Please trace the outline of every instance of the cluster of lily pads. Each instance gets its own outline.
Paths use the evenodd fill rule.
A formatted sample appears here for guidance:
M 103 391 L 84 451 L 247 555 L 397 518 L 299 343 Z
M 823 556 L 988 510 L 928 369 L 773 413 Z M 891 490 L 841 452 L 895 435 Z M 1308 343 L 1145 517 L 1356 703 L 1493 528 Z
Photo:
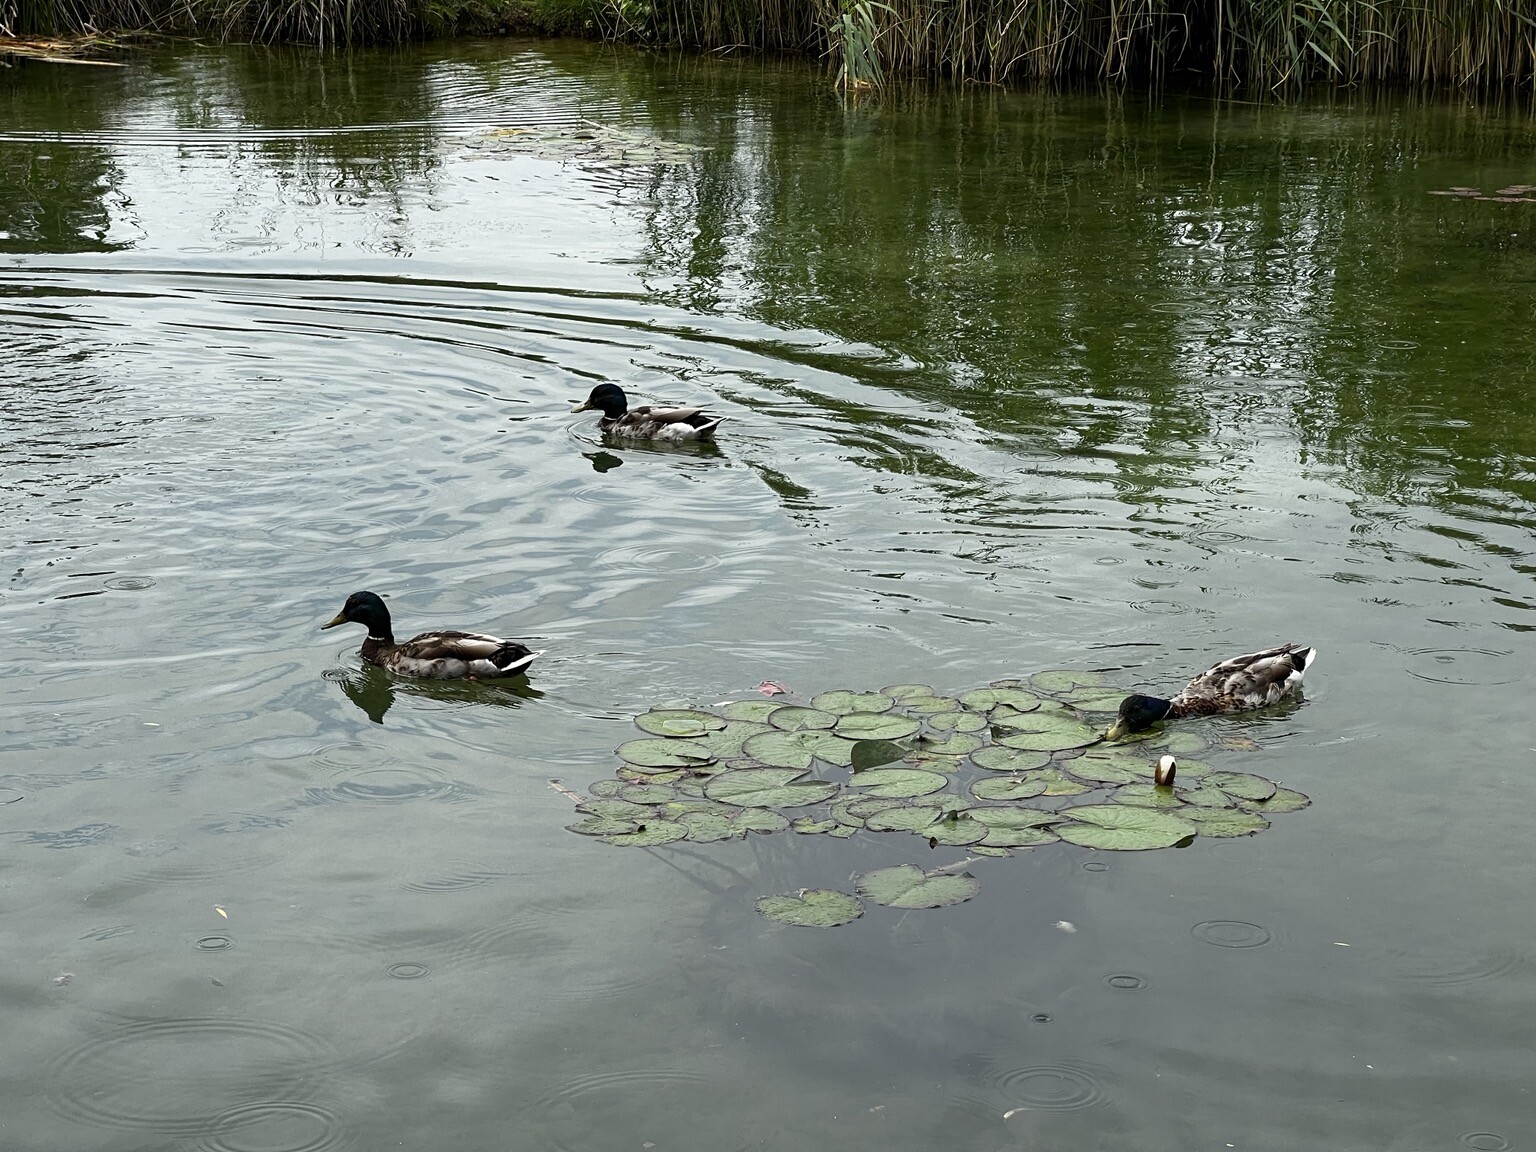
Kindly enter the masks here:
M 803 703 L 751 699 L 704 707 L 663 707 L 635 719 L 645 736 L 621 744 L 615 776 L 592 784 L 577 808 L 584 818 L 569 829 L 613 844 L 652 847 L 680 841 L 706 843 L 781 831 L 846 838 L 859 832 L 916 834 L 932 846 L 962 847 L 972 856 L 1001 857 L 1061 841 L 1101 850 L 1147 850 L 1180 845 L 1197 836 L 1225 838 L 1255 834 L 1269 826 L 1269 815 L 1305 808 L 1309 798 L 1251 773 L 1222 770 L 1196 757 L 1255 746 L 1236 739 L 1214 746 L 1196 730 L 1153 731 L 1110 745 L 1101 736 L 1123 693 L 1094 673 L 1053 671 L 1018 680 L 1004 680 L 952 697 L 923 684 L 895 684 L 876 692 L 831 691 Z M 969 899 L 980 887 L 973 876 L 906 866 L 875 870 L 858 877 L 858 896 L 892 908 L 936 907 Z M 758 911 L 783 922 L 822 926 L 846 923 L 864 911 L 859 897 L 827 889 L 762 898 Z M 1180 757 L 1173 786 L 1154 783 L 1155 760 L 1165 753 Z
M 463 147 L 482 155 L 518 155 L 565 161 L 570 160 L 606 165 L 687 163 L 697 156 L 699 149 L 692 145 L 663 139 L 650 134 L 618 129 L 587 120 L 574 123 L 530 125 L 493 128 L 466 139 Z

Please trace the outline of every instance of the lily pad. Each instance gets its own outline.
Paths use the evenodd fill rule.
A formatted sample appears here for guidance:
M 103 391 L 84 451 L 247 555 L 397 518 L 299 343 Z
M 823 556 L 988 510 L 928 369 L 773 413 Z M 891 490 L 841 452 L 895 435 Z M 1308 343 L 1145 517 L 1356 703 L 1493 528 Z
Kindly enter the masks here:
M 864 909 L 862 902 L 853 895 L 830 889 L 806 889 L 798 893 L 765 896 L 756 901 L 756 910 L 764 917 L 787 925 L 824 928 L 839 926 L 850 922 L 862 916 Z
M 709 765 L 699 765 L 689 769 L 677 768 L 641 767 L 624 763 L 615 770 L 615 776 L 621 781 L 640 783 L 672 784 L 684 778 L 688 772 L 704 771 Z
M 1095 712 L 1116 713 L 1128 693 L 1117 689 L 1086 688 L 1072 691 L 1059 698 L 1077 709 L 1087 712 Z
M 1052 670 L 1036 673 L 1029 678 L 1030 685 L 1051 695 L 1071 692 L 1077 689 L 1102 687 L 1105 683 L 1105 678 L 1100 674 L 1092 672 L 1065 670 Z
M 1203 782 L 1206 786 L 1215 787 L 1239 799 L 1255 801 L 1263 801 L 1274 795 L 1276 788 L 1274 783 L 1262 777 L 1245 773 L 1227 772 L 1213 772 L 1205 777 Z
M 1063 816 L 1056 812 L 1020 804 L 1012 804 L 972 808 L 968 815 L 992 828 L 1026 828 L 1043 827 L 1059 823 L 1063 820 Z
M 850 755 L 850 765 L 854 772 L 860 772 L 873 768 L 900 761 L 908 754 L 909 750 L 906 746 L 892 741 L 878 740 L 861 740 L 853 745 Z
M 620 788 L 625 786 L 625 782 L 615 778 L 610 778 L 596 781 L 589 785 L 587 789 L 588 795 L 595 798 L 609 798 L 616 797 Z
M 926 756 L 961 757 L 968 755 L 982 748 L 985 741 L 980 737 L 970 733 L 955 732 L 946 736 L 920 735 L 914 739 L 914 752 Z
M 1199 734 L 1187 731 L 1164 732 L 1164 738 L 1158 746 L 1179 757 L 1198 754 L 1208 749 L 1211 744 Z
M 899 702 L 914 697 L 927 697 L 935 695 L 934 689 L 930 685 L 922 684 L 894 684 L 881 689 L 881 693 Z
M 928 838 L 931 847 L 939 845 L 954 846 L 965 846 L 978 843 L 987 837 L 990 829 L 966 813 L 949 812 L 927 828 L 919 830 L 918 834 Z
M 634 832 L 639 825 L 632 820 L 613 817 L 593 816 L 583 821 L 567 826 L 567 830 L 588 836 L 606 836 Z
M 732 818 L 732 827 L 739 833 L 744 834 L 750 832 L 768 834 L 782 831 L 790 827 L 790 820 L 778 812 L 762 808 L 749 808 L 735 814 Z
M 854 743 L 823 730 L 803 730 L 795 732 L 770 731 L 749 738 L 743 745 L 743 752 L 757 762 L 773 767 L 808 769 L 816 758 L 844 767 L 850 763 Z
M 586 801 L 578 805 L 576 810 L 581 813 L 616 819 L 636 819 L 643 820 L 655 816 L 652 810 L 647 804 L 619 798 L 600 798 Z
M 927 719 L 928 727 L 935 732 L 955 732 L 978 733 L 988 729 L 989 723 L 986 717 L 978 713 L 962 710 L 955 710 L 932 714 Z
M 1060 839 L 1055 832 L 1041 827 L 1022 827 L 998 826 L 989 828 L 987 834 L 979 843 L 984 846 L 996 848 L 1018 848 L 1035 847 L 1056 842 Z
M 840 715 L 855 713 L 882 713 L 890 710 L 894 703 L 893 697 L 880 693 L 859 693 L 848 691 L 834 691 L 819 694 L 811 702 L 814 708 Z
M 969 851 L 971 855 L 1001 858 L 1010 858 L 1013 854 L 1008 849 L 989 845 L 983 843 L 969 846 Z
M 706 745 L 691 739 L 661 738 L 648 738 L 628 741 L 616 749 L 617 755 L 633 767 L 658 769 L 681 768 L 710 763 L 716 757 Z
M 914 718 L 894 713 L 878 713 L 856 712 L 841 717 L 834 729 L 838 736 L 854 740 L 897 740 L 917 732 L 921 723 Z
M 1069 820 L 1055 829 L 1060 839 L 1089 848 L 1126 851 L 1145 850 L 1169 847 L 1196 833 L 1197 827 L 1188 820 L 1155 810 L 1118 804 L 1099 804 L 1065 809 L 1061 814 Z
M 1042 702 L 1039 697 L 1020 688 L 1010 687 L 989 687 L 974 690 L 961 695 L 960 702 L 964 707 L 980 712 L 988 712 L 1000 705 L 1006 705 L 1019 713 L 1026 713 L 1039 708 Z
M 885 798 L 907 798 L 924 796 L 942 790 L 948 782 L 943 774 L 913 769 L 891 768 L 878 768 L 853 775 L 849 787 L 857 788 L 866 795 Z
M 1272 813 L 1281 813 L 1297 811 L 1309 806 L 1312 800 L 1304 794 L 1288 788 L 1278 787 L 1269 799 L 1262 801 L 1243 801 L 1240 806 L 1250 811 Z
M 799 834 L 820 834 L 830 832 L 839 826 L 838 821 L 831 819 L 817 819 L 810 817 L 800 817 L 790 822 L 790 829 Z
M 1184 801 L 1172 787 L 1161 787 L 1151 783 L 1138 783 L 1119 788 L 1114 795 L 1114 801 L 1119 804 L 1156 809 L 1177 809 L 1185 807 Z
M 980 799 L 991 801 L 1009 801 L 1030 798 L 1044 794 L 1047 782 L 1037 777 L 1019 777 L 1005 776 L 982 779 L 972 784 L 971 789 L 973 795 Z
M 939 806 L 925 805 L 903 805 L 872 814 L 865 819 L 865 826 L 872 831 L 896 831 L 915 832 L 926 829 L 943 815 L 943 811 Z
M 773 808 L 795 807 L 823 802 L 837 793 L 838 785 L 825 781 L 797 781 L 805 772 L 791 768 L 757 768 L 731 770 L 711 778 L 705 786 L 705 795 L 714 800 L 744 807 Z
M 1208 809 L 1219 809 L 1233 807 L 1233 800 L 1226 793 L 1203 782 L 1196 782 L 1198 786 L 1191 788 L 1177 787 L 1177 779 L 1175 790 L 1181 799 L 1188 805 Z M 1190 814 L 1185 814 L 1187 818 L 1194 818 Z
M 685 824 L 669 821 L 655 820 L 641 826 L 638 830 L 603 837 L 604 841 L 614 845 L 645 847 L 662 845 L 683 839 L 689 834 Z
M 654 805 L 673 800 L 677 795 L 676 789 L 667 785 L 645 782 L 647 783 L 627 783 L 622 786 L 618 794 L 618 798 L 632 803 Z
M 860 828 L 856 826 L 843 824 L 838 824 L 837 826 L 829 830 L 827 834 L 835 838 L 847 838 L 852 836 L 858 832 Z
M 840 823 L 861 826 L 870 815 L 888 808 L 901 806 L 906 802 L 901 799 L 895 799 L 867 796 L 855 796 L 845 795 L 832 803 L 829 807 L 831 815 Z
M 1269 827 L 1269 821 L 1256 813 L 1231 809 L 1206 809 L 1193 809 L 1181 814 L 1194 822 L 1202 836 L 1228 838 L 1255 834 Z
M 723 728 L 709 732 L 694 741 L 706 748 L 718 759 L 730 759 L 742 755 L 742 748 L 746 739 L 758 734 L 774 730 L 767 724 L 744 721 L 733 721 L 726 724 Z
M 815 708 L 786 705 L 775 710 L 768 718 L 769 725 L 784 731 L 796 731 L 804 729 L 832 729 L 839 719 L 836 714 Z
M 1084 757 L 1080 757 L 1064 762 L 1062 766 L 1076 779 L 1103 784 L 1119 785 L 1137 782 L 1142 777 L 1128 769 L 1108 761 Z
M 927 873 L 912 864 L 869 871 L 858 878 L 857 887 L 859 894 L 880 904 L 897 908 L 935 908 L 957 904 L 973 898 L 980 889 L 980 882 L 968 873 L 953 874 Z
M 979 767 L 995 772 L 1012 772 L 1027 771 L 1041 768 L 1050 763 L 1051 757 L 1049 752 L 1008 748 L 998 745 L 992 745 L 975 752 L 970 759 Z
M 721 713 L 727 720 L 764 723 L 772 712 L 783 706 L 773 700 L 754 700 L 732 701 L 721 706 Z
M 1083 747 L 1100 741 L 1101 734 L 1072 717 L 1040 710 L 1010 721 L 1009 727 L 1014 729 L 997 741 L 1005 747 L 1045 751 L 1059 751 Z
M 1079 795 L 1094 789 L 1064 774 L 1057 768 L 1051 767 L 1026 774 L 1042 781 L 1044 785 L 1044 794 L 1050 796 L 1062 796 Z
M 960 700 L 940 695 L 914 696 L 903 699 L 901 705 L 904 712 L 916 715 L 928 715 L 957 710 L 961 708 Z
M 733 826 L 730 817 L 719 813 L 689 812 L 676 816 L 676 822 L 687 828 L 687 839 L 696 843 L 707 843 L 721 841 L 745 835 Z
M 694 737 L 726 726 L 727 720 L 706 711 L 694 709 L 654 709 L 637 717 L 635 723 L 642 731 L 665 737 Z

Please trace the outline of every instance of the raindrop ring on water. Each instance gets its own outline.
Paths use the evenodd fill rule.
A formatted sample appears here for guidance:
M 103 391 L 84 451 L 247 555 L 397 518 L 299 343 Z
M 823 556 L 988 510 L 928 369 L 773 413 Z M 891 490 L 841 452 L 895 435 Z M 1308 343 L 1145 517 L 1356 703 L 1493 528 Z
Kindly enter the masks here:
M 1504 1137 L 1496 1133 L 1488 1132 L 1468 1132 L 1459 1137 L 1461 1143 L 1480 1152 L 1505 1152 L 1512 1148 L 1512 1143 Z
M 1042 1110 L 1064 1111 L 1085 1108 L 1101 1103 L 1106 1096 L 1101 1073 L 1090 1066 L 1067 1063 L 1031 1066 L 1002 1072 L 993 1079 L 996 1086 L 1014 1107 Z
M 1218 947 L 1242 949 L 1260 947 L 1270 942 L 1273 938 L 1271 933 L 1261 926 L 1247 922 L 1224 920 L 1212 920 L 1198 923 L 1191 928 L 1191 934 L 1198 940 Z
M 1120 990 L 1141 990 L 1147 987 L 1146 979 L 1138 975 L 1127 973 L 1109 974 L 1104 978 L 1106 983 L 1111 987 Z
M 406 961 L 390 965 L 386 970 L 386 974 L 395 979 L 404 980 L 412 980 L 421 978 L 429 974 L 430 966 L 419 962 Z

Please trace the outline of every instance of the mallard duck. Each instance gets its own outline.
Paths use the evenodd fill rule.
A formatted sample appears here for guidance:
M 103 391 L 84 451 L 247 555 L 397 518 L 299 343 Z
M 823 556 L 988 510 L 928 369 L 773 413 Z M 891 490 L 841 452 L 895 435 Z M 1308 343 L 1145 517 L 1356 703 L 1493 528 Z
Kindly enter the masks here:
M 697 407 L 664 407 L 644 405 L 629 411 L 626 394 L 617 385 L 606 383 L 595 387 L 585 402 L 572 408 L 573 413 L 599 409 L 603 413 L 598 426 L 604 434 L 627 439 L 679 442 L 698 440 L 713 440 L 715 431 L 724 418 L 709 414 Z
M 1316 649 L 1290 643 L 1225 660 L 1190 680 L 1183 690 L 1170 700 L 1144 695 L 1131 695 L 1121 702 L 1115 723 L 1106 734 L 1107 740 L 1147 729 L 1158 721 L 1255 709 L 1274 704 L 1301 685 L 1305 671 L 1317 657 Z
M 323 631 L 349 622 L 364 624 L 369 632 L 360 650 L 363 660 L 403 676 L 422 679 L 501 678 L 523 673 L 540 654 L 520 642 L 481 634 L 456 631 L 427 631 L 398 644 L 394 639 L 389 611 L 380 596 L 366 590 L 350 594 L 340 612 L 322 627 Z

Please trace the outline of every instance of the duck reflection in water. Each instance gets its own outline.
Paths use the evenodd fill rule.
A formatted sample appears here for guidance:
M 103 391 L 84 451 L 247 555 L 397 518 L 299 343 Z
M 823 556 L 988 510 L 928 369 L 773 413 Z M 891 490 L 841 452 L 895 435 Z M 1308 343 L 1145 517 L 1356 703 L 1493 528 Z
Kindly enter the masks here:
M 374 723 L 382 725 L 384 716 L 396 702 L 397 695 L 420 698 L 443 704 L 486 705 L 515 708 L 527 701 L 540 698 L 545 694 L 525 683 L 486 683 L 466 681 L 403 681 L 392 677 L 379 667 L 367 666 L 359 669 L 336 669 L 326 673 L 326 677 L 339 685 L 344 695 Z

